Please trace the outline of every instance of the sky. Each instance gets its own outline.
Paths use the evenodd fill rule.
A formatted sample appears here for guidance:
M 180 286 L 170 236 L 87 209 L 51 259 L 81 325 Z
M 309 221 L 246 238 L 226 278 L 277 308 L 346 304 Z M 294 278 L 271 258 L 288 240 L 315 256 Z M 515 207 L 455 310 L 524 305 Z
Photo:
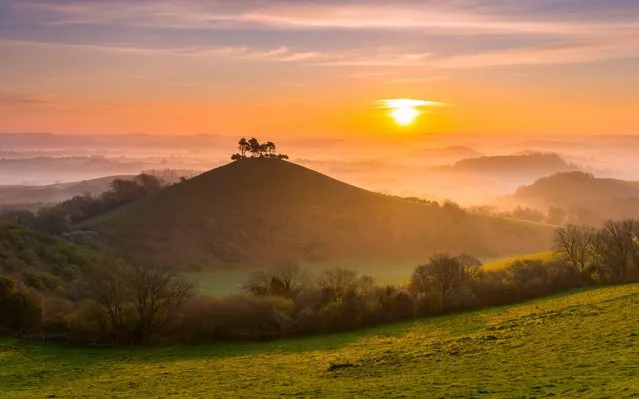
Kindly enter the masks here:
M 146 133 L 173 135 L 187 134 L 268 135 L 275 137 L 354 137 L 444 134 L 639 134 L 639 0 L 425 0 L 421 1 L 297 0 L 126 1 L 122 0 L 0 0 L 0 132 L 46 132 L 84 134 Z M 439 106 L 423 106 L 416 121 L 405 126 L 395 123 L 379 101 L 399 98 L 413 99 Z

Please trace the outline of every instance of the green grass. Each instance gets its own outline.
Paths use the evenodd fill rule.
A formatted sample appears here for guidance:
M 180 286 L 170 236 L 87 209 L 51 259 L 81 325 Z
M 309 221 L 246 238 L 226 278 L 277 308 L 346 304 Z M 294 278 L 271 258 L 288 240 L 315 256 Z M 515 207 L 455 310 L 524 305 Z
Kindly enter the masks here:
M 340 260 L 321 262 L 301 262 L 300 265 L 309 272 L 317 274 L 324 270 L 336 267 L 348 268 L 373 277 L 378 285 L 400 285 L 408 282 L 412 273 L 417 266 L 427 262 L 427 259 L 403 260 L 382 259 L 370 260 L 352 258 Z M 208 271 L 187 273 L 187 277 L 198 285 L 200 294 L 205 296 L 218 297 L 236 294 L 241 292 L 241 285 L 246 282 L 252 272 L 261 269 L 257 267 L 235 267 L 212 271 Z M 505 267 L 517 259 L 540 259 L 547 260 L 552 257 L 552 252 L 543 252 L 504 258 L 490 258 L 484 259 L 486 269 L 491 270 Z
M 373 277 L 378 284 L 401 284 L 408 281 L 415 267 L 426 261 L 412 260 L 402 260 L 380 259 L 374 260 L 352 259 L 339 260 L 323 262 L 301 262 L 300 266 L 311 273 L 318 274 L 324 270 L 336 267 L 348 268 Z M 253 271 L 260 270 L 259 267 L 237 267 L 210 271 L 187 273 L 187 277 L 198 284 L 200 295 L 217 297 L 234 294 L 241 292 L 241 285 L 247 281 Z
M 72 347 L 0 338 L 0 398 L 84 398 L 115 397 L 254 398 L 277 397 L 356 398 L 384 397 L 389 398 L 545 398 L 636 398 L 639 394 L 639 284 L 589 290 L 535 301 L 524 304 L 456 315 L 395 324 L 354 332 L 285 340 L 269 343 L 236 343 L 160 348 L 105 349 Z M 327 371 L 333 363 L 350 363 L 353 367 Z
M 552 259 L 555 254 L 551 251 L 545 251 L 547 252 L 542 252 L 523 255 L 506 258 L 503 258 L 485 263 L 483 267 L 487 270 L 494 270 L 503 268 L 518 260 L 538 260 L 547 261 Z

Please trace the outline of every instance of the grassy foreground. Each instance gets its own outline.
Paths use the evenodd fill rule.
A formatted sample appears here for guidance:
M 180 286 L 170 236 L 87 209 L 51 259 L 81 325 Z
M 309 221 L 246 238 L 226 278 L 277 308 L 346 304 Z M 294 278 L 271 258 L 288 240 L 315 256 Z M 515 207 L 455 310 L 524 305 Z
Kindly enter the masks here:
M 341 398 L 476 397 L 540 398 L 547 397 L 614 398 L 639 397 L 639 284 L 597 289 L 534 301 L 526 304 L 384 326 L 361 331 L 263 343 L 237 343 L 165 348 L 111 349 L 81 348 L 0 338 L 0 398 L 184 397 L 221 398 L 304 397 Z M 343 365 L 329 372 L 331 364 Z

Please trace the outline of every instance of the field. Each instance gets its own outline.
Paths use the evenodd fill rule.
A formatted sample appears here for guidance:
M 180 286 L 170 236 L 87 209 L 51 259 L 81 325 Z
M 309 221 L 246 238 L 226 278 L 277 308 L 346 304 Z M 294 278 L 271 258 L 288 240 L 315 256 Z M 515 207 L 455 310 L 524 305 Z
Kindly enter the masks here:
M 548 261 L 552 259 L 554 254 L 551 250 L 546 252 L 542 252 L 529 254 L 506 258 L 496 259 L 498 260 L 489 261 L 484 264 L 484 268 L 487 270 L 494 270 L 503 268 L 514 262 L 518 260 L 537 260 Z
M 356 398 L 373 397 L 541 398 L 545 397 L 624 398 L 639 397 L 639 284 L 565 294 L 519 305 L 390 325 L 347 333 L 284 340 L 270 343 L 235 343 L 162 348 L 122 349 L 81 348 L 0 338 L 0 398 L 178 397 L 225 398 L 300 397 Z
M 316 274 L 324 270 L 336 267 L 348 268 L 373 277 L 378 284 L 400 284 L 408 281 L 415 267 L 427 260 L 408 260 L 400 261 L 388 259 L 367 260 L 355 259 L 345 259 L 328 262 L 303 262 L 299 265 L 309 272 Z M 207 296 L 221 296 L 235 294 L 241 292 L 241 285 L 246 282 L 252 272 L 259 270 L 259 267 L 237 267 L 208 272 L 187 273 L 188 277 L 198 284 L 200 294 Z
M 312 273 L 319 273 L 324 270 L 336 267 L 348 268 L 372 276 L 379 285 L 391 284 L 396 285 L 408 282 L 412 273 L 417 266 L 427 262 L 427 259 L 404 260 L 380 259 L 371 260 L 357 259 L 348 259 L 326 262 L 305 262 L 299 263 L 304 269 Z M 188 278 L 197 283 L 200 295 L 217 297 L 241 293 L 241 285 L 246 282 L 252 272 L 260 268 L 236 267 L 212 271 L 187 273 Z M 553 256 L 552 252 L 542 252 L 513 257 L 481 259 L 485 262 L 484 267 L 489 270 L 502 268 L 519 259 L 535 259 L 548 260 Z

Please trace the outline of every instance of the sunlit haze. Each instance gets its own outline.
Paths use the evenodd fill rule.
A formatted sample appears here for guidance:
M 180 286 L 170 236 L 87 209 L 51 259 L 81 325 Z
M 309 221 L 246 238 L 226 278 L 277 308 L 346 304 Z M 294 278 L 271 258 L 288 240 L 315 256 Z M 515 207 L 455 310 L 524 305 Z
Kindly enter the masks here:
M 0 0 L 0 131 L 92 134 L 135 133 L 168 134 L 269 134 L 274 137 L 360 137 L 370 135 L 395 136 L 399 126 L 370 104 L 384 98 L 423 98 L 453 105 L 429 109 L 428 117 L 415 118 L 415 112 L 404 109 L 394 118 L 400 125 L 412 121 L 413 134 L 453 133 L 562 134 L 632 134 L 639 124 L 639 3 L 633 0 L 530 1 L 360 1 L 160 1 Z

